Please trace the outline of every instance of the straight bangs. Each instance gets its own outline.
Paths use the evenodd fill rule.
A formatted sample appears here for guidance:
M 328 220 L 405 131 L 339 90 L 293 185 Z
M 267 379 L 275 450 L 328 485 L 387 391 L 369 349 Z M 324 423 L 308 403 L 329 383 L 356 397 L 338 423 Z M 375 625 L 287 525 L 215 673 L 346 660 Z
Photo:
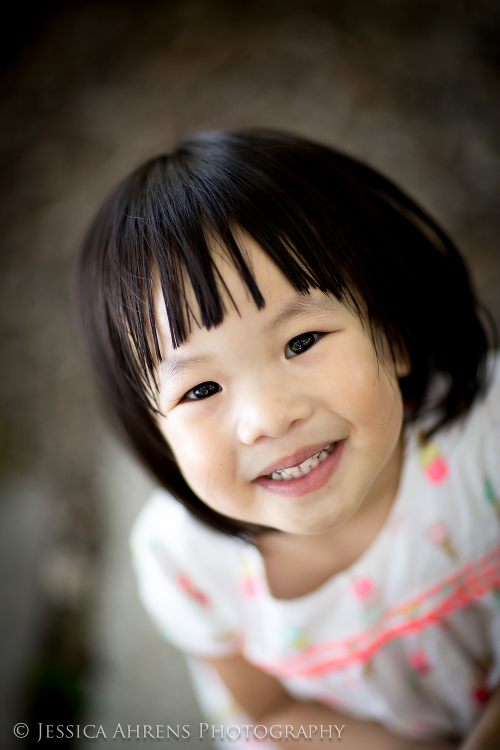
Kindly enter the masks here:
M 234 165 L 212 158 L 204 165 L 202 141 L 185 147 L 170 157 L 161 157 L 145 164 L 120 186 L 100 212 L 86 240 L 86 247 L 100 246 L 99 237 L 105 237 L 106 247 L 101 279 L 95 277 L 92 283 L 99 284 L 102 309 L 87 309 L 86 314 L 105 318 L 107 326 L 100 329 L 106 340 L 102 342 L 101 355 L 107 350 L 113 355 L 115 372 L 120 368 L 126 372 L 128 384 L 134 387 L 137 397 L 146 394 L 152 409 L 156 414 L 156 372 L 162 359 L 155 320 L 154 290 L 159 283 L 165 303 L 173 349 L 185 342 L 194 325 L 209 329 L 222 323 L 228 306 L 234 303 L 216 264 L 219 251 L 232 264 L 259 310 L 266 305 L 238 239 L 242 230 L 252 237 L 270 257 L 297 291 L 306 293 L 311 286 L 334 296 L 360 314 L 360 310 L 345 277 L 347 247 L 338 246 L 340 258 L 333 264 L 331 255 L 299 201 L 294 202 L 287 191 L 271 181 L 257 164 L 234 170 Z M 194 309 L 187 299 L 193 297 L 196 303 Z

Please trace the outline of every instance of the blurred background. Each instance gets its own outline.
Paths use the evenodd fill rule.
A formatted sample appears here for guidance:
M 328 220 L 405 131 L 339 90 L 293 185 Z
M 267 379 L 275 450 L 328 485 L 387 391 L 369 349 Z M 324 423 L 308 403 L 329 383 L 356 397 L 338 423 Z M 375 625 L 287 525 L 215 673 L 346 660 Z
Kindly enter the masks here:
M 128 552 L 128 535 L 133 520 L 153 485 L 110 434 L 100 414 L 79 335 L 71 285 L 76 249 L 92 216 L 110 188 L 140 162 L 172 147 L 179 139 L 201 129 L 266 126 L 289 129 L 360 156 L 402 185 L 449 230 L 468 260 L 476 287 L 500 324 L 500 5 L 493 0 L 237 0 L 197 0 L 61 2 L 47 0 L 34 10 L 23 4 L 11 8 L 11 22 L 2 24 L 0 129 L 1 179 L 0 504 L 0 748 L 33 747 L 38 739 L 37 722 L 102 724 L 109 740 L 117 725 L 192 724 L 202 720 L 192 696 L 182 658 L 153 630 L 138 602 Z M 11 728 L 20 720 L 32 726 L 28 739 L 15 740 Z M 69 739 L 57 739 L 58 748 L 72 746 Z M 194 736 L 183 745 L 201 744 Z

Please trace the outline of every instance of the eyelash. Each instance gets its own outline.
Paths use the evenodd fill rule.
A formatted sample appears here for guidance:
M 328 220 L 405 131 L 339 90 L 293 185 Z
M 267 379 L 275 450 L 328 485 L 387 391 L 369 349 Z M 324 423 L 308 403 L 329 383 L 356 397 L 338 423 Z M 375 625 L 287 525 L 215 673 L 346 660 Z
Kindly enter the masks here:
M 309 332 L 292 338 L 286 345 L 284 353 L 286 359 L 290 359 L 300 355 L 312 347 L 323 335 L 319 332 Z M 204 400 L 214 395 L 222 390 L 221 386 L 217 383 L 213 381 L 206 381 L 191 389 L 182 397 L 181 402 L 189 401 Z M 199 396 L 194 396 L 197 391 L 201 392 Z
M 212 381 L 206 381 L 191 389 L 185 394 L 181 400 L 181 402 L 188 401 L 203 400 L 209 397 L 222 390 L 220 385 Z M 196 391 L 200 391 L 205 388 L 205 393 L 198 397 L 194 396 Z M 193 393 L 193 397 L 189 396 Z

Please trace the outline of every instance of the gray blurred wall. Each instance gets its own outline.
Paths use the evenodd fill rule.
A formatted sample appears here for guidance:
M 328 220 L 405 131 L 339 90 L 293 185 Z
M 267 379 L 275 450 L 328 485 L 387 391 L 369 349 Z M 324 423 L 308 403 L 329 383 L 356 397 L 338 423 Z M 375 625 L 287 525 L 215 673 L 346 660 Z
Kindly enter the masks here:
M 0 548 L 2 604 L 0 622 L 0 747 L 27 747 L 30 742 L 13 739 L 13 723 L 52 716 L 46 696 L 67 695 L 67 714 L 99 725 L 199 722 L 181 658 L 154 631 L 138 604 L 128 557 L 127 538 L 133 518 L 151 490 L 151 482 L 110 435 L 99 413 L 73 310 L 71 278 L 75 252 L 90 218 L 112 186 L 141 161 L 163 151 L 194 131 L 217 127 L 266 126 L 289 129 L 356 154 L 395 179 L 440 220 L 463 249 L 479 292 L 500 322 L 499 185 L 500 181 L 500 5 L 491 1 L 395 0 L 276 0 L 269 2 L 200 0 L 132 3 L 119 1 L 54 3 L 32 25 L 25 40 L 20 29 L 0 78 L 1 227 Z

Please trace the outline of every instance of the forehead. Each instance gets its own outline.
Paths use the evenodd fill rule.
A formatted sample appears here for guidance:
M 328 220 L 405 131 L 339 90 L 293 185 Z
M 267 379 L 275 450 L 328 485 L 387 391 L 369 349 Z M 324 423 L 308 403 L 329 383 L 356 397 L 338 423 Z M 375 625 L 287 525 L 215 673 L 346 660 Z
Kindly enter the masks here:
M 231 323 L 252 325 L 256 324 L 271 329 L 279 327 L 294 319 L 298 320 L 302 317 L 314 313 L 328 313 L 344 307 L 337 298 L 312 287 L 304 292 L 296 290 L 276 265 L 251 237 L 242 233 L 238 236 L 238 243 L 250 270 L 264 299 L 263 308 L 258 307 L 230 257 L 222 245 L 214 240 L 211 247 L 217 272 L 217 284 L 225 312 L 224 318 L 220 325 L 229 327 Z M 207 331 L 201 324 L 195 293 L 189 280 L 185 278 L 184 297 L 190 332 L 187 341 L 177 348 L 181 349 L 195 338 Z M 160 287 L 157 283 L 155 294 L 155 318 L 164 350 L 163 355 L 174 348 L 171 341 L 168 310 Z

